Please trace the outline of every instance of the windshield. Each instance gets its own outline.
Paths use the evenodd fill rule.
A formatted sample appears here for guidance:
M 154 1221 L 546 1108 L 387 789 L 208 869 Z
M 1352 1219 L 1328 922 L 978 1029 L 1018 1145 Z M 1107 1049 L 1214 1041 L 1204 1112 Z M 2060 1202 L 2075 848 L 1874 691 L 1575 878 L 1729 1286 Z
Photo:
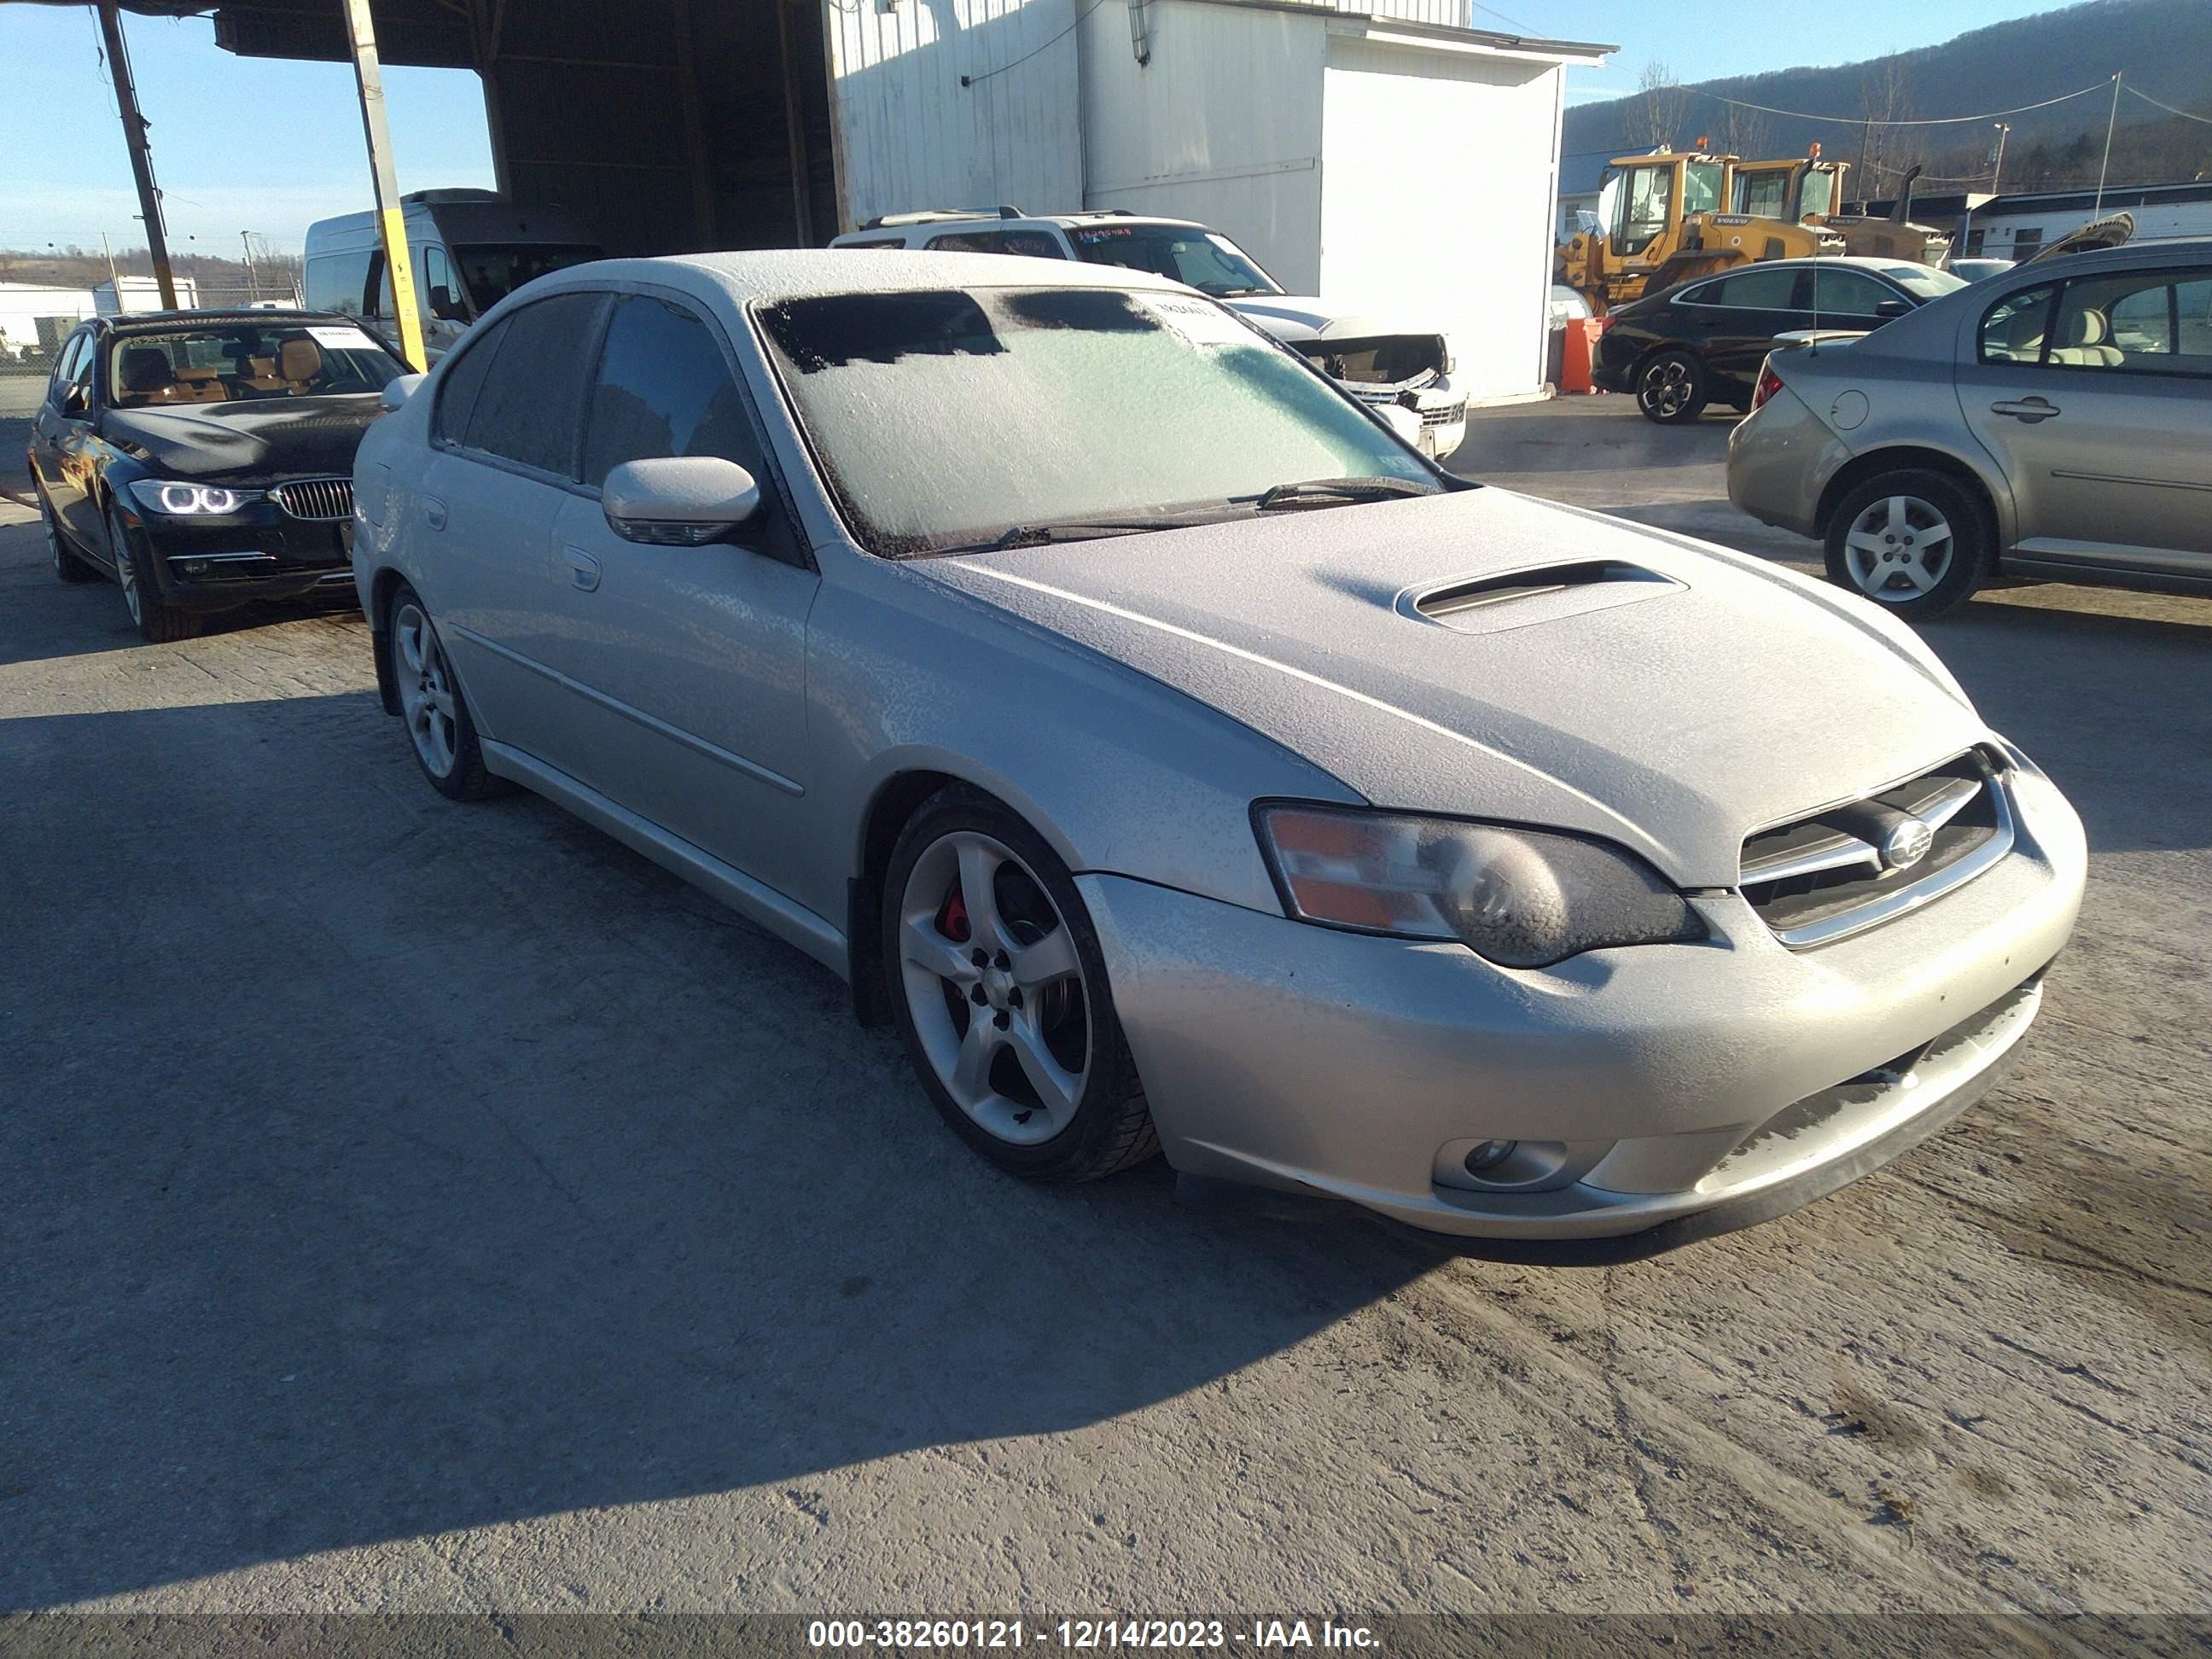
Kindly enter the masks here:
M 1281 288 L 1252 258 L 1225 237 L 1200 228 L 1158 223 L 1134 222 L 1078 227 L 1069 232 L 1081 260 L 1142 270 L 1169 277 L 1217 297 L 1282 293 Z
M 110 353 L 110 402 L 116 409 L 374 392 L 405 371 L 405 366 L 362 329 L 349 324 L 246 324 L 121 337 Z
M 1934 299 L 1969 285 L 1966 279 L 1951 272 L 1924 265 L 1899 264 L 1879 268 L 1881 274 L 1923 299 Z
M 900 557 L 990 542 L 1012 527 L 1109 519 L 1128 523 L 1243 511 L 1269 488 L 1300 480 L 1384 477 L 1436 488 L 1433 471 L 1310 368 L 1218 306 L 1192 295 L 1081 287 L 851 294 L 761 304 L 757 309 L 787 398 L 858 539 L 880 556 Z
M 526 283 L 547 273 L 605 257 L 601 249 L 592 245 L 504 245 L 482 244 L 455 246 L 452 251 L 467 292 L 480 314 Z
M 1716 161 L 1691 161 L 1685 163 L 1685 176 L 1682 211 L 1686 216 L 1719 210 L 1721 207 L 1723 172 L 1723 165 Z
M 1833 211 L 1836 174 L 1832 171 L 1821 168 L 1814 168 L 1808 171 L 1802 183 L 1798 217 L 1825 216 Z

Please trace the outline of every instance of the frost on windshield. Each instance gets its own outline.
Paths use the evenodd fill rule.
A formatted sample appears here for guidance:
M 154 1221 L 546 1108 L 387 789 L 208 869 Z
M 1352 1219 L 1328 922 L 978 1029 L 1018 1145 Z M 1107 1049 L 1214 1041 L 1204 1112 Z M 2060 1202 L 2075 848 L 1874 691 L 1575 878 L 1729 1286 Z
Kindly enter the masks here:
M 874 550 L 896 556 L 973 542 L 1016 525 L 1153 516 L 1251 498 L 1275 484 L 1304 479 L 1380 475 L 1430 482 L 1424 464 L 1309 368 L 1212 301 L 1185 294 L 1083 288 L 847 295 L 787 301 L 762 310 L 791 399 L 856 531 Z

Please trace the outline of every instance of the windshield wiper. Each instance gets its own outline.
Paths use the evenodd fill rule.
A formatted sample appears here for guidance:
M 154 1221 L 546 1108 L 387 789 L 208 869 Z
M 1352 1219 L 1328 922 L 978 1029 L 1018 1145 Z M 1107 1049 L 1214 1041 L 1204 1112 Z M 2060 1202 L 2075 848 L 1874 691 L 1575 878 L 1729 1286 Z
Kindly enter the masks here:
M 1158 518 L 1060 521 L 1012 526 L 993 539 L 975 541 L 935 550 L 941 553 L 995 551 L 1150 531 L 1190 527 L 1206 521 L 1194 518 Z
M 1315 479 L 1279 483 L 1267 489 L 1254 500 L 1255 510 L 1263 512 L 1304 501 L 1336 501 L 1353 502 L 1401 497 L 1425 495 L 1438 493 L 1435 487 L 1412 480 L 1381 476 L 1328 479 Z

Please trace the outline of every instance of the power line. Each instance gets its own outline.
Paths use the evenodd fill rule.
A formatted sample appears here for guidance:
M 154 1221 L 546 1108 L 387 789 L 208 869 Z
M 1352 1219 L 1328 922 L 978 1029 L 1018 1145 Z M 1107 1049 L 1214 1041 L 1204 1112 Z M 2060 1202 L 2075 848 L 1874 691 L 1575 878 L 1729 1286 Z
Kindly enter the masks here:
M 1105 0 L 1091 0 L 1068 27 L 1021 57 L 979 75 L 972 76 L 963 75 L 959 77 L 959 84 L 964 88 L 972 87 L 1025 63 L 1072 34 Z
M 2123 88 L 2134 96 L 2169 113 L 2206 125 L 2212 125 L 2212 118 L 2177 108 L 2142 92 L 2130 84 Z
M 1469 5 L 1474 9 L 1507 23 L 1528 34 L 1536 33 L 1528 25 L 1491 6 L 1481 3 L 1481 0 L 1468 0 Z
M 2023 106 L 1959 117 L 1911 119 L 1887 119 L 1866 116 L 1829 115 L 1789 110 L 1737 100 L 1694 88 L 1683 88 L 1684 92 L 1736 107 L 1798 119 L 1834 122 L 1847 125 L 1875 125 L 1885 128 L 1931 126 L 1984 121 L 2045 108 L 2111 88 L 2112 77 L 2106 77 L 2087 88 Z

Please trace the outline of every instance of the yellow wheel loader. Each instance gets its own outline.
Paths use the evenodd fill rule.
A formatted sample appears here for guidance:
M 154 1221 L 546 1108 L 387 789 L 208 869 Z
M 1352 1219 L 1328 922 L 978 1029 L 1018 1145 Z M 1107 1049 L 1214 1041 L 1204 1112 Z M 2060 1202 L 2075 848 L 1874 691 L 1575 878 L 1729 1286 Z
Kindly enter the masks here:
M 1556 280 L 1582 292 L 1599 316 L 1633 299 L 1730 266 L 1759 260 L 1842 252 L 1844 240 L 1833 232 L 1784 217 L 1732 211 L 1730 196 L 1736 157 L 1711 155 L 1703 149 L 1614 158 L 1600 195 L 1600 225 L 1575 234 L 1555 250 Z
M 1886 217 L 1839 213 L 1849 163 L 1822 161 L 1820 144 L 1814 143 L 1805 157 L 1735 161 L 1731 170 L 1731 211 L 1821 226 L 1842 237 L 1843 252 L 1942 266 L 1948 254 L 1952 238 L 1937 229 L 1909 222 L 1913 187 L 1921 170 L 1917 165 L 1905 173 L 1893 211 Z

